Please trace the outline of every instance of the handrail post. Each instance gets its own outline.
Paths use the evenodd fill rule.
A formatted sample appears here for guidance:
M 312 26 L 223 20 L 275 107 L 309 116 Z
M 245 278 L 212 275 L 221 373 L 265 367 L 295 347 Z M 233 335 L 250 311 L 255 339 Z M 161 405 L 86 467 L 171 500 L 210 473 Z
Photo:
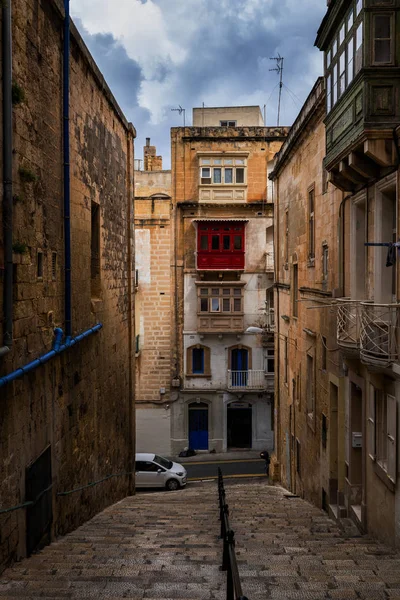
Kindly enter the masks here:
M 225 538 L 226 540 L 227 564 L 227 589 L 226 600 L 235 600 L 234 595 L 234 584 L 233 579 L 231 559 L 230 552 L 231 548 L 233 549 L 235 544 L 234 539 L 234 531 L 232 530 L 227 531 Z

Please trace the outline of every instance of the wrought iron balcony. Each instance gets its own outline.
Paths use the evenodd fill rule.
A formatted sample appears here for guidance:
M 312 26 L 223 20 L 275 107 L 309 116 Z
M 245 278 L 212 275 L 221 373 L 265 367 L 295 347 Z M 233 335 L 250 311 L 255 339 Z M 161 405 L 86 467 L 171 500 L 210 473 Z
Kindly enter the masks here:
M 269 387 L 265 372 L 264 370 L 246 370 L 248 371 L 240 370 L 241 371 L 228 370 L 228 389 L 237 391 L 244 390 L 264 390 Z
M 360 342 L 361 318 L 361 306 L 360 308 L 361 301 L 353 300 L 346 298 L 339 298 L 337 306 L 337 344 L 345 354 L 353 355 L 359 352 Z
M 361 302 L 361 321 L 360 344 L 360 353 L 362 363 L 372 367 L 384 368 L 388 367 L 393 363 L 399 361 L 399 333 L 400 311 L 400 304 L 376 304 L 365 302 Z

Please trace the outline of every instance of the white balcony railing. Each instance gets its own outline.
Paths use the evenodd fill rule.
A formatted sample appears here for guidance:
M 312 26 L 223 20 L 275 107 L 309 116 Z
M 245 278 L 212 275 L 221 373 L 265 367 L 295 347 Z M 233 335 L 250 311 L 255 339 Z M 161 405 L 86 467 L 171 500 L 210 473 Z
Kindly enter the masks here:
M 361 302 L 361 316 L 360 349 L 361 361 L 366 365 L 384 368 L 399 360 L 399 336 L 400 314 L 400 304 L 375 304 L 368 302 Z
M 360 343 L 361 317 L 360 318 L 361 312 L 360 301 L 353 300 L 346 298 L 339 298 L 337 306 L 337 342 L 339 347 L 344 351 L 358 351 Z
M 274 331 L 275 327 L 275 315 L 273 307 L 266 310 L 266 319 L 265 328 L 267 332 L 269 332 Z
M 274 273 L 274 252 L 267 252 L 265 253 L 266 261 L 266 273 Z
M 228 390 L 262 390 L 267 388 L 267 382 L 265 372 L 264 370 L 254 370 L 240 371 L 228 370 Z

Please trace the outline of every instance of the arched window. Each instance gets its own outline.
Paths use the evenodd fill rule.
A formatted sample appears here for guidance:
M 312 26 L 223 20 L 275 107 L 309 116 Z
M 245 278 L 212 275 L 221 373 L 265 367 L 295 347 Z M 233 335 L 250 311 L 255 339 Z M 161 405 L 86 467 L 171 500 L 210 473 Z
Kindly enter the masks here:
M 210 350 L 208 347 L 198 344 L 187 348 L 187 356 L 186 354 L 187 362 L 186 375 L 196 377 L 209 376 L 211 375 L 210 364 Z

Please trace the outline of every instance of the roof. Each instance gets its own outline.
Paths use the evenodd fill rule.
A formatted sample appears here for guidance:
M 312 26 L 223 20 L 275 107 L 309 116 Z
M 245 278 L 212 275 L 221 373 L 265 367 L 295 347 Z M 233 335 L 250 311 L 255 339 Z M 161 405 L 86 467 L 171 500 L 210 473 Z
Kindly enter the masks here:
M 153 461 L 155 457 L 155 454 L 153 453 L 136 453 L 135 458 L 136 461 Z
M 248 222 L 249 220 L 250 219 L 240 218 L 233 218 L 218 217 L 214 218 L 197 218 L 193 219 L 193 222 L 244 222 Z

